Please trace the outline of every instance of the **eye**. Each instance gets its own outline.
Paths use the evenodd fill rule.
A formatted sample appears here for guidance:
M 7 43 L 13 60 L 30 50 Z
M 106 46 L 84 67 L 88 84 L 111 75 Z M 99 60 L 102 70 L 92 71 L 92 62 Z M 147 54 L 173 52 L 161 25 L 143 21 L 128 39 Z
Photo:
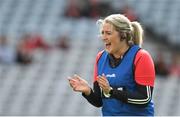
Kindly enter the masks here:
M 111 35 L 112 33 L 111 32 L 107 32 L 107 35 Z
M 112 35 L 112 32 L 110 31 L 101 31 L 101 34 L 104 35 L 104 34 L 107 35 Z
M 102 31 L 101 34 L 104 34 L 104 31 Z

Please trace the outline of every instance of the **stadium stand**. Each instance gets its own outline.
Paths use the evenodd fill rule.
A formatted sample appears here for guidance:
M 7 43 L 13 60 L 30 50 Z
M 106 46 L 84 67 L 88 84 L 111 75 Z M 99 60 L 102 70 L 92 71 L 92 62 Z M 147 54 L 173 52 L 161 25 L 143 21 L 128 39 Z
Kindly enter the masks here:
M 16 44 L 20 36 L 24 33 L 29 32 L 34 33 L 34 32 L 42 34 L 45 40 L 52 44 L 54 43 L 56 37 L 65 34 L 69 34 L 70 41 L 70 49 L 67 51 L 60 50 L 56 48 L 46 52 L 39 50 L 35 50 L 35 61 L 31 64 L 27 66 L 24 66 L 16 64 L 8 65 L 0 64 L 0 116 L 12 116 L 10 115 L 19 116 L 57 116 L 96 116 L 101 115 L 100 108 L 96 108 L 92 106 L 84 99 L 83 99 L 79 93 L 74 93 L 68 84 L 67 77 L 75 73 L 79 74 L 88 81 L 92 86 L 92 80 L 93 66 L 97 52 L 102 49 L 102 44 L 98 36 L 98 30 L 94 23 L 96 23 L 94 19 L 83 18 L 77 19 L 69 18 L 62 16 L 67 5 L 67 0 L 0 0 L 0 28 L 1 34 L 5 34 L 11 39 L 11 43 Z M 128 0 L 128 2 L 135 10 L 141 19 L 144 25 L 153 29 L 157 34 L 161 34 L 167 36 L 168 42 L 175 46 L 180 45 L 180 40 L 178 36 L 180 32 L 179 27 L 179 22 L 180 17 L 178 12 L 180 8 L 179 0 L 175 0 L 171 1 L 167 0 L 162 1 L 160 0 L 140 0 L 137 2 L 134 0 Z M 176 116 L 180 115 L 180 79 L 173 77 L 165 79 L 160 76 L 157 76 L 154 93 L 155 115 L 162 116 Z M 160 44 L 151 38 L 151 35 L 146 35 L 146 38 L 144 47 L 155 57 L 157 53 L 156 52 L 160 47 L 167 52 L 167 57 L 171 51 L 166 45 Z
M 130 2 L 128 2 L 135 10 L 139 16 L 142 20 L 144 24 L 145 25 L 147 26 L 157 34 L 162 35 L 160 36 L 164 35 L 165 38 L 158 38 L 164 41 L 167 41 L 167 43 L 171 44 L 174 46 L 178 47 L 178 46 L 180 43 L 179 35 L 180 31 L 178 27 L 179 27 L 180 23 L 178 23 L 180 16 L 179 14 L 180 6 L 179 7 L 180 2 L 179 0 L 175 0 L 171 1 L 167 0 L 160 1 L 162 0 L 145 0 L 147 1 L 141 0 L 138 2 L 134 0 L 127 0 Z

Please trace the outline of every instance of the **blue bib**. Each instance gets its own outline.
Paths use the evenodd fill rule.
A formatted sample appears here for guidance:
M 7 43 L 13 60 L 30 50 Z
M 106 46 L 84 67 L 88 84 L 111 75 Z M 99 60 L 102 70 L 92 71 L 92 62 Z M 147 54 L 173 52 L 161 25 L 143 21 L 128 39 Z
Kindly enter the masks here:
M 98 75 L 102 75 L 104 73 L 106 76 L 108 80 L 111 87 L 116 88 L 124 87 L 127 90 L 131 92 L 136 91 L 136 84 L 134 78 L 134 72 L 133 68 L 134 64 L 134 61 L 136 54 L 140 48 L 139 46 L 135 45 L 133 45 L 124 56 L 120 63 L 117 67 L 113 68 L 110 66 L 109 61 L 109 56 L 107 52 L 105 50 L 102 54 L 98 62 Z M 108 98 L 103 98 L 103 103 L 102 112 L 103 116 L 122 116 L 120 115 L 127 116 L 136 116 L 141 115 L 148 116 L 152 116 L 154 115 L 154 111 L 153 104 L 152 102 L 149 103 L 147 107 L 144 108 L 138 107 L 134 105 L 124 103 L 119 100 L 112 98 L 106 99 Z

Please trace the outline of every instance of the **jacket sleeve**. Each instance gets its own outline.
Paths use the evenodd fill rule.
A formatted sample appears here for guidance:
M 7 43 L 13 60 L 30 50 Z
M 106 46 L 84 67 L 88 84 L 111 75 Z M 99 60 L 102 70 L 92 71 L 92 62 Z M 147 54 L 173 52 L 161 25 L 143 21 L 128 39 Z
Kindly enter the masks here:
M 136 84 L 137 90 L 135 92 L 131 92 L 125 89 L 121 90 L 115 89 L 112 90 L 112 93 L 111 98 L 115 98 L 125 103 L 136 105 L 141 106 L 139 107 L 144 107 L 148 105 L 148 104 L 151 100 L 152 99 L 153 87 L 149 86 L 145 86 L 138 84 Z
M 142 106 L 145 106 L 151 101 L 152 97 L 154 84 L 155 76 L 154 64 L 152 59 L 149 53 L 146 51 L 142 49 L 136 54 L 134 62 L 134 78 L 136 85 L 136 90 L 135 92 L 131 92 L 125 89 L 121 90 L 114 89 L 112 92 L 112 97 L 113 97 L 122 101 L 126 103 Z
M 84 98 L 85 97 L 86 98 L 88 102 L 97 107 L 101 107 L 102 105 L 101 90 L 96 80 L 93 85 L 93 91 L 91 88 L 91 91 L 90 95 L 86 96 L 83 92 L 82 94 Z

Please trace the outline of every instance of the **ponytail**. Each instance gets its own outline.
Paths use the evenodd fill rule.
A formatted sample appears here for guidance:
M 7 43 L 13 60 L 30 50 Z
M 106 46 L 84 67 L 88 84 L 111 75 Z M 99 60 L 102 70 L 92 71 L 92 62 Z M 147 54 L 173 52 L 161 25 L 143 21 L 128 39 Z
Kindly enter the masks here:
M 143 41 L 143 30 L 141 25 L 139 25 L 141 24 L 135 21 L 134 21 L 132 22 L 131 23 L 133 30 L 132 29 L 133 35 L 133 40 L 134 44 L 139 45 L 141 48 Z

